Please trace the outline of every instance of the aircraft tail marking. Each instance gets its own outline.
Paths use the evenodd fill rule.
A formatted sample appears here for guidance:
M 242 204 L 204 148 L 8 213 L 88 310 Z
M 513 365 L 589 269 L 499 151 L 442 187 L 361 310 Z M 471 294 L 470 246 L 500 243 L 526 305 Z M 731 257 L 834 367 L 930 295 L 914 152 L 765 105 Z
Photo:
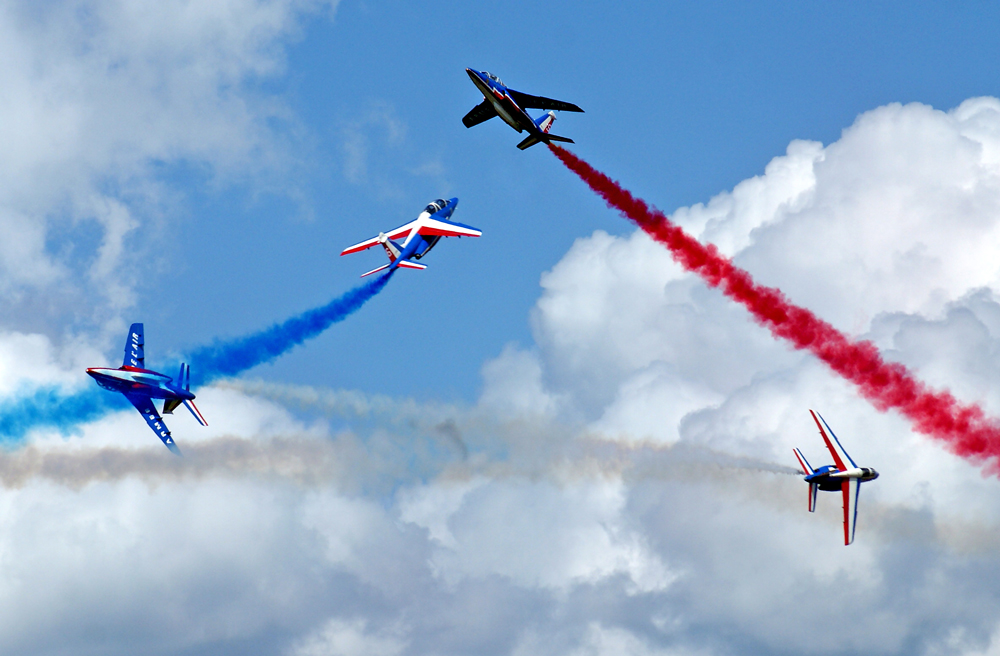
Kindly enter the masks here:
M 394 262 L 398 257 L 401 251 L 398 245 L 393 241 L 387 237 L 384 233 L 380 233 L 378 239 L 385 251 L 391 262 Z
M 130 327 L 126 342 L 124 353 L 123 366 L 128 366 L 140 368 L 144 368 L 144 332 L 142 323 L 133 323 Z
M 554 113 L 550 111 L 544 114 L 537 119 L 533 121 L 542 133 L 548 133 L 556 118 Z

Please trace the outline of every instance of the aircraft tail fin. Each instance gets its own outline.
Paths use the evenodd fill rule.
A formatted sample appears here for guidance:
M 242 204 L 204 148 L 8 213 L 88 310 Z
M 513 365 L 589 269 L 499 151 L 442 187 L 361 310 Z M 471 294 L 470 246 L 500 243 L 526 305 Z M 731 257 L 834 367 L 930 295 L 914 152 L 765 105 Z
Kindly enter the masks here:
M 550 111 L 544 114 L 537 119 L 534 119 L 534 122 L 541 132 L 546 133 L 550 131 L 551 127 L 554 122 L 556 117 L 554 113 Z
M 129 330 L 124 351 L 123 366 L 128 366 L 140 368 L 144 368 L 144 334 L 143 323 L 133 323 Z
M 187 391 L 190 391 L 190 367 L 185 363 L 181 363 L 177 381 L 177 386 Z
M 809 495 L 808 506 L 809 512 L 815 512 L 816 507 L 817 497 L 819 487 L 818 483 L 812 482 L 809 485 Z
M 398 257 L 400 253 L 400 248 L 395 242 L 387 237 L 384 233 L 380 233 L 378 237 L 379 242 L 383 247 L 391 262 L 394 262 Z
M 179 399 L 164 399 L 163 406 L 162 414 L 173 414 L 173 410 L 177 408 L 183 402 Z

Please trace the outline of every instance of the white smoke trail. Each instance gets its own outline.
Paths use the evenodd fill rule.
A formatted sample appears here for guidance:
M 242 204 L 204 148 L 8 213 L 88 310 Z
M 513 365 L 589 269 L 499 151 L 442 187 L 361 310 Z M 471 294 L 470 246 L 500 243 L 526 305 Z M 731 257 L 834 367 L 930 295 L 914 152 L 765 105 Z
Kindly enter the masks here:
M 683 471 L 703 476 L 734 469 L 796 475 L 795 469 L 744 458 L 737 458 L 699 448 L 666 446 L 649 443 L 629 444 L 599 438 L 581 438 L 557 448 L 510 453 L 508 458 L 494 459 L 483 452 L 460 462 L 425 449 L 412 449 L 408 439 L 380 440 L 376 448 L 364 443 L 352 434 L 346 433 L 330 439 L 311 437 L 278 437 L 265 440 L 225 437 L 187 445 L 184 458 L 168 457 L 158 445 L 140 449 L 29 446 L 16 451 L 0 453 L 0 486 L 18 488 L 37 478 L 78 490 L 94 482 L 116 482 L 132 476 L 152 482 L 219 477 L 256 476 L 285 479 L 303 486 L 358 484 L 368 487 L 388 479 L 397 482 L 422 479 L 426 475 L 448 478 L 482 476 L 495 479 L 518 477 L 564 481 L 591 478 L 622 478 L 630 481 L 676 477 Z

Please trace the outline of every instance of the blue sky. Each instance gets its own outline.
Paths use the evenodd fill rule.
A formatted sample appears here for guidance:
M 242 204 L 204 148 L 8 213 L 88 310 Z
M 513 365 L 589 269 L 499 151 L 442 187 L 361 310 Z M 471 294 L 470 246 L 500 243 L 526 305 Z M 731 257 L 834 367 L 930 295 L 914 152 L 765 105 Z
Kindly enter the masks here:
M 244 180 L 218 180 L 201 168 L 169 163 L 165 175 L 184 200 L 165 218 L 163 260 L 139 272 L 141 294 L 133 317 L 147 321 L 153 354 L 259 328 L 324 301 L 357 282 L 354 276 L 378 262 L 372 253 L 340 259 L 340 248 L 411 219 L 427 201 L 439 196 L 459 196 L 457 219 L 484 229 L 483 239 L 442 244 L 426 272 L 398 277 L 381 298 L 348 323 L 254 374 L 274 379 L 435 398 L 474 400 L 480 388 L 480 366 L 510 342 L 531 345 L 528 313 L 538 295 L 539 274 L 557 262 L 576 238 L 601 229 L 620 235 L 631 228 L 599 204 L 542 149 L 518 152 L 514 133 L 496 121 L 467 131 L 459 118 L 479 100 L 463 69 L 472 66 L 494 71 L 513 87 L 580 103 L 586 114 L 560 116 L 556 132 L 576 138 L 576 151 L 664 209 L 701 202 L 755 174 L 794 139 L 835 140 L 859 113 L 885 103 L 919 101 L 946 110 L 968 97 L 995 93 L 1000 48 L 987 27 L 998 10 L 985 2 L 967 5 L 747 3 L 650 4 L 590 3 L 578 12 L 559 3 L 481 5 L 343 2 L 334 12 L 306 19 L 298 41 L 288 46 L 287 70 L 259 82 L 259 91 L 286 105 L 289 114 L 275 125 L 286 158 L 279 168 Z M 345 142 L 353 137 L 364 145 L 366 171 L 348 180 Z

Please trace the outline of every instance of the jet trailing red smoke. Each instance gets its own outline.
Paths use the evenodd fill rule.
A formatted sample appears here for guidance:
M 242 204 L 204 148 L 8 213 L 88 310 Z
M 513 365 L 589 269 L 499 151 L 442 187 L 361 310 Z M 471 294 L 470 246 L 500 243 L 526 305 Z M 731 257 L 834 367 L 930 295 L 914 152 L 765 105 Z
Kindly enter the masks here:
M 1000 458 L 1000 424 L 986 417 L 980 406 L 961 404 L 951 393 L 935 391 L 920 381 L 903 365 L 885 361 L 871 341 L 854 341 L 808 310 L 792 304 L 780 290 L 757 284 L 748 272 L 737 267 L 711 244 L 704 245 L 686 233 L 666 216 L 572 153 L 560 147 L 548 144 L 551 151 L 614 209 L 636 224 L 654 239 L 666 246 L 679 264 L 748 309 L 756 320 L 775 335 L 791 342 L 795 348 L 809 350 L 837 373 L 858 386 L 862 395 L 881 411 L 895 409 L 911 420 L 917 431 L 946 441 L 952 450 L 962 456 L 991 460 Z M 995 460 L 991 467 L 1000 474 L 1000 465 Z

